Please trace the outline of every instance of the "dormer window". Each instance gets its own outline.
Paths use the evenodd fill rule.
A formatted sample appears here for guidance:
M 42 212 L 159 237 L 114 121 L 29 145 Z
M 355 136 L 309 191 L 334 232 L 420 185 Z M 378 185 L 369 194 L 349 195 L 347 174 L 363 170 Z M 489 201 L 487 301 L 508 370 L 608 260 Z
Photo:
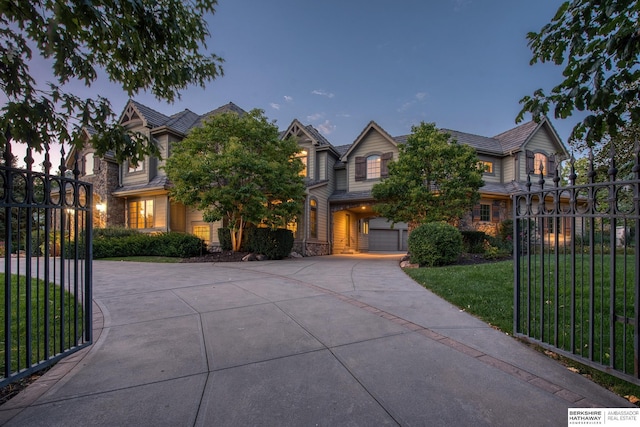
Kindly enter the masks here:
M 300 176 L 305 177 L 307 176 L 308 156 L 308 152 L 305 150 L 301 150 L 297 156 L 298 160 L 299 158 L 303 164 L 303 168 L 300 172 Z
M 137 165 L 134 165 L 132 162 L 128 161 L 128 172 L 130 173 L 139 172 L 144 170 L 144 161 L 140 161 Z
M 526 153 L 526 157 L 527 161 L 526 166 L 526 173 L 531 174 L 540 175 L 541 173 L 545 176 L 555 176 L 556 171 L 555 168 L 556 160 L 555 155 L 548 155 L 543 152 L 535 152 L 527 150 Z
M 534 174 L 538 175 L 542 173 L 543 173 L 548 176 L 549 172 L 547 165 L 548 161 L 548 160 L 547 156 L 543 153 L 535 153 L 534 158 Z
M 86 153 L 84 157 L 84 174 L 85 176 L 89 176 L 94 174 L 94 166 L 95 168 L 94 159 L 94 155 L 91 151 L 91 153 Z
M 355 157 L 355 180 L 358 181 L 370 180 L 384 178 L 388 177 L 388 164 L 393 158 L 393 152 L 378 154 L 371 154 L 365 157 Z
M 367 157 L 366 164 L 366 179 L 373 179 L 380 178 L 381 166 L 381 157 L 378 155 L 372 155 Z
M 481 161 L 477 164 L 482 173 L 491 174 L 495 173 L 494 172 L 494 167 L 493 162 L 489 161 Z

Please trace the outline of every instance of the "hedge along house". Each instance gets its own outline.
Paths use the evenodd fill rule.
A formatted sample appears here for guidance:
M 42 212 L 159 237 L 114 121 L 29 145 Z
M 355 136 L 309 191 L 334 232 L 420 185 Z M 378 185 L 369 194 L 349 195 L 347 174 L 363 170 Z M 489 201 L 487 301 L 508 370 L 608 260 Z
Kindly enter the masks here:
M 295 119 L 281 134 L 282 138 L 294 137 L 301 148 L 300 157 L 305 165 L 304 176 L 307 189 L 303 212 L 291 228 L 295 235 L 294 250 L 306 256 L 374 251 L 406 251 L 408 227 L 403 223 L 393 225 L 373 212 L 375 201 L 371 195 L 371 188 L 388 174 L 388 162 L 398 158 L 398 145 L 407 141 L 407 135 L 393 137 L 374 121 L 370 122 L 350 145 L 334 146 L 312 126 Z M 149 156 L 137 167 L 126 162 L 118 164 L 108 155 L 98 159 L 88 145 L 79 155 L 83 168 L 80 178 L 102 183 L 94 188 L 94 199 L 106 221 L 95 224 L 135 228 L 145 232 L 176 231 L 194 234 L 206 241 L 211 247 L 219 246 L 217 231 L 223 223 L 205 223 L 200 212 L 173 201 L 169 197 L 170 184 L 162 168 L 164 161 Z M 542 165 L 546 174 L 555 169 L 556 158 L 568 158 L 567 150 L 548 120 L 544 118 L 540 123 L 529 122 L 493 137 L 486 137 L 450 130 L 444 130 L 459 142 L 475 148 L 484 171 L 480 201 L 460 223 L 460 228 L 480 230 L 494 234 L 500 222 L 511 217 L 511 195 L 524 190 L 528 171 L 539 173 Z M 198 126 L 211 115 L 224 112 L 245 113 L 237 104 L 229 103 L 201 116 L 187 109 L 169 117 L 131 99 L 126 106 L 118 121 L 130 130 L 143 133 L 158 146 L 163 159 L 171 155 L 171 145 L 183 139 L 191 129 Z M 70 163 L 76 154 L 72 150 L 68 158 Z

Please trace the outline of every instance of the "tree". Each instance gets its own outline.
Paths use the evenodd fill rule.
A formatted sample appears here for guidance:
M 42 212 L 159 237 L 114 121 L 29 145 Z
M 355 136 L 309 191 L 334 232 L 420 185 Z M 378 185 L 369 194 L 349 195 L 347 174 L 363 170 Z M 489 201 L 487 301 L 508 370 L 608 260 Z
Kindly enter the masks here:
M 520 102 L 523 106 L 516 120 L 521 122 L 526 112 L 531 112 L 535 118 L 548 114 L 550 106 L 554 106 L 554 117 L 562 119 L 571 116 L 575 110 L 590 112 L 585 118 L 573 128 L 570 141 L 584 140 L 590 146 L 598 143 L 606 136 L 615 137 L 627 122 L 638 123 L 640 116 L 640 70 L 639 66 L 640 43 L 640 32 L 638 28 L 638 19 L 640 12 L 640 2 L 636 0 L 573 0 L 564 2 L 558 9 L 553 19 L 538 32 L 530 32 L 527 36 L 533 54 L 531 64 L 551 61 L 557 65 L 564 64 L 563 80 L 547 94 L 541 89 L 536 90 L 533 95 L 523 97 Z
M 389 176 L 373 187 L 372 194 L 379 203 L 375 207 L 376 211 L 394 222 L 408 222 L 412 230 L 418 224 L 436 221 L 455 222 L 471 209 L 479 199 L 478 189 L 483 185 L 482 173 L 478 165 L 478 159 L 474 149 L 470 146 L 459 144 L 449 135 L 437 129 L 434 123 L 422 123 L 418 126 L 412 126 L 412 133 L 404 144 L 399 144 L 399 160 L 388 163 Z
M 278 127 L 267 121 L 261 110 L 253 110 L 247 114 L 225 113 L 213 116 L 202 127 L 192 130 L 186 138 L 173 146 L 171 155 L 166 161 L 165 170 L 172 184 L 171 197 L 184 204 L 201 210 L 205 221 L 212 222 L 224 219 L 231 231 L 232 247 L 235 252 L 240 249 L 243 231 L 247 223 L 262 224 L 272 228 L 284 227 L 301 213 L 305 192 L 305 184 L 300 174 L 304 166 L 296 156 L 300 149 L 294 139 L 280 140 Z
M 201 85 L 223 74 L 222 59 L 213 54 L 206 56 L 199 51 L 206 48 L 205 39 L 209 35 L 204 17 L 204 13 L 213 13 L 216 0 L 194 0 L 187 2 L 168 0 L 92 0 L 40 0 L 30 1 L 0 0 L 0 84 L 6 103 L 0 111 L 0 149 L 11 141 L 21 142 L 38 151 L 45 149 L 52 140 L 82 148 L 83 144 L 82 128 L 92 128 L 96 133 L 92 143 L 100 156 L 111 149 L 119 160 L 129 159 L 135 163 L 148 154 L 158 155 L 157 147 L 138 134 L 128 133 L 120 126 L 107 124 L 115 117 L 108 100 L 100 96 L 85 99 L 67 91 L 65 85 L 76 80 L 90 87 L 102 72 L 113 82 L 118 83 L 130 97 L 143 89 L 170 103 L 179 96 L 179 91 L 191 84 Z M 29 70 L 35 55 L 51 64 L 54 82 L 37 82 Z

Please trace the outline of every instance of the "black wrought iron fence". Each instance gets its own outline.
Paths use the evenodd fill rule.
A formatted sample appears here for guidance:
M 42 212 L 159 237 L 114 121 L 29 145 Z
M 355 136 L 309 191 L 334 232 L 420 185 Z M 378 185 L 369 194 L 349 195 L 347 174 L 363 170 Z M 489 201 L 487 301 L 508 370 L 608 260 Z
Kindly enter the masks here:
M 527 182 L 527 192 L 514 196 L 514 331 L 516 335 L 586 364 L 640 384 L 639 354 L 640 306 L 640 258 L 637 251 L 640 247 L 640 163 L 637 147 L 634 160 L 626 177 L 620 176 L 612 153 L 605 179 L 597 181 L 593 158 L 589 159 L 584 183 L 579 183 L 575 170 L 575 161 L 571 159 L 567 185 L 562 185 L 558 173 L 550 183 L 540 174 L 538 183 Z
M 77 165 L 73 171 L 67 171 L 62 159 L 58 175 L 51 174 L 50 152 L 44 152 L 43 172 L 32 171 L 33 158 L 30 150 L 26 150 L 25 169 L 17 169 L 9 144 L 5 149 L 0 171 L 0 251 L 4 261 L 0 267 L 1 286 L 0 305 L 2 331 L 0 336 L 3 341 L 0 346 L 0 387 L 51 365 L 66 356 L 92 343 L 92 247 L 91 243 L 92 219 L 92 185 L 79 181 Z

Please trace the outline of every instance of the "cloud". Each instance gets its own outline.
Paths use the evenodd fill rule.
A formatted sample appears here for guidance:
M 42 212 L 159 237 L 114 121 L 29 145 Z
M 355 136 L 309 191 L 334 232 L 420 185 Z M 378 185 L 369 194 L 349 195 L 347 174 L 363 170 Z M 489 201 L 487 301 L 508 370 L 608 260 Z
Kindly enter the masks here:
M 311 115 L 309 115 L 307 116 L 307 120 L 310 121 L 317 121 L 322 119 L 323 117 L 324 119 L 324 114 L 322 113 L 315 113 Z
M 276 103 L 270 103 L 271 108 L 276 109 L 274 110 L 278 110 L 280 109 L 280 105 Z
M 317 90 L 313 90 L 311 93 L 315 95 L 324 96 L 328 98 L 333 98 L 335 95 L 333 93 L 323 90 L 315 89 Z
M 285 102 L 291 102 L 293 101 L 293 97 L 291 96 L 285 95 L 284 98 Z
M 398 109 L 397 111 L 401 113 L 405 112 L 411 108 L 415 105 L 422 102 L 427 98 L 428 94 L 429 93 L 423 92 L 417 92 L 412 99 L 408 101 L 403 103 Z
M 336 128 L 337 127 L 328 121 L 330 120 L 324 120 L 326 121 L 319 125 L 318 124 L 317 128 L 321 133 L 327 135 L 332 133 Z
M 471 0 L 452 0 L 453 6 L 453 11 L 458 12 L 467 7 L 471 2 Z

